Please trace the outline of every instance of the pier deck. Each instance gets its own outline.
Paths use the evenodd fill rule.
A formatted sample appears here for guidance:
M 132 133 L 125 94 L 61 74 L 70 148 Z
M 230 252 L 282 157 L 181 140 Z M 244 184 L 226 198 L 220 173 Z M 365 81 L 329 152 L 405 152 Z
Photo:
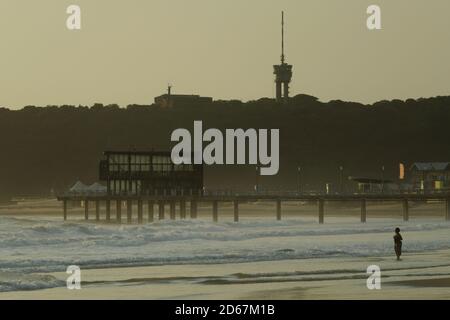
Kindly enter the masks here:
M 158 206 L 158 220 L 165 220 L 165 205 L 169 205 L 170 210 L 169 215 L 172 220 L 176 219 L 176 206 L 178 205 L 181 219 L 186 219 L 186 204 L 190 202 L 190 219 L 197 218 L 198 203 L 210 203 L 212 210 L 212 220 L 215 222 L 219 221 L 219 202 L 225 202 L 232 203 L 234 210 L 234 221 L 239 222 L 239 204 L 244 202 L 267 201 L 275 202 L 275 220 L 282 220 L 281 202 L 304 201 L 317 203 L 318 211 L 318 220 L 321 225 L 325 222 L 325 203 L 336 201 L 351 201 L 360 203 L 361 211 L 361 222 L 365 223 L 367 219 L 367 201 L 398 202 L 402 204 L 404 222 L 409 220 L 409 201 L 440 201 L 445 203 L 444 216 L 445 220 L 450 221 L 450 194 L 444 193 L 434 194 L 373 194 L 323 195 L 295 194 L 213 194 L 198 196 L 174 195 L 70 195 L 61 195 L 56 198 L 63 203 L 63 219 L 68 220 L 68 201 L 82 201 L 84 205 L 85 220 L 89 219 L 90 202 L 94 204 L 96 221 L 100 221 L 100 204 L 104 202 L 106 211 L 106 221 L 111 221 L 111 204 L 116 203 L 116 221 L 122 223 L 122 204 L 126 204 L 127 223 L 131 223 L 133 215 L 133 204 L 137 204 L 138 223 L 143 223 L 144 203 L 147 208 L 148 223 L 154 222 L 154 206 Z

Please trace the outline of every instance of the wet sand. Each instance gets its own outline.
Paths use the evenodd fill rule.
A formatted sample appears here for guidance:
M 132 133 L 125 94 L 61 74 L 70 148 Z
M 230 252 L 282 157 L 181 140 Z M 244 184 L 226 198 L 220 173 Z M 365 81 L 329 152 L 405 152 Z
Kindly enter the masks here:
M 82 270 L 82 290 L 69 290 L 63 287 L 30 291 L 4 292 L 0 294 L 0 299 L 219 299 L 364 299 L 450 299 L 450 250 L 409 255 L 399 262 L 392 257 L 308 259 L 232 264 L 200 265 L 175 265 Z M 379 265 L 382 273 L 382 290 L 369 290 L 366 285 L 367 276 L 366 269 L 371 264 Z M 49 276 L 65 281 L 67 273 L 48 273 Z
M 409 286 L 417 288 L 441 288 L 439 287 L 448 288 L 449 288 L 450 291 L 450 278 L 438 278 L 436 279 L 423 279 L 404 281 L 399 281 L 395 282 L 395 285 Z

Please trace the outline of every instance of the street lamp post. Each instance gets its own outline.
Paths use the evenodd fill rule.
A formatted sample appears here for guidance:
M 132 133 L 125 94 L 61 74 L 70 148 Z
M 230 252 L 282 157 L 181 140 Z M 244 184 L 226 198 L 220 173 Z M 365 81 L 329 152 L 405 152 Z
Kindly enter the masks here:
M 255 192 L 258 193 L 259 189 L 259 167 L 257 166 L 254 168 L 256 169 L 255 182 Z

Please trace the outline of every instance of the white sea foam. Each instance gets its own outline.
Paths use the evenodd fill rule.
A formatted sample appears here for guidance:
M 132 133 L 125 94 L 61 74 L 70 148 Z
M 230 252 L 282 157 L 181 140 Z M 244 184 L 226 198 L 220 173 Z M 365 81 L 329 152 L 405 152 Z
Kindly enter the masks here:
M 0 271 L 0 292 L 11 291 L 25 291 L 43 289 L 64 286 L 65 282 L 57 279 L 49 275 L 29 274 L 25 274 L 9 272 Z
M 101 268 L 117 266 L 180 264 L 194 263 L 200 264 L 262 261 L 289 259 L 299 259 L 317 257 L 365 257 L 391 255 L 393 250 L 392 231 L 398 225 L 403 231 L 405 253 L 444 249 L 450 248 L 450 223 L 440 220 L 417 220 L 406 223 L 393 219 L 375 219 L 365 224 L 360 224 L 353 219 L 341 218 L 329 219 L 325 225 L 318 225 L 315 221 L 304 219 L 291 219 L 277 222 L 270 218 L 248 219 L 238 223 L 228 222 L 214 223 L 202 220 L 166 221 L 143 225 L 110 225 L 80 222 L 64 223 L 56 219 L 29 218 L 25 219 L 5 217 L 0 217 L 0 272 L 28 275 L 37 272 L 64 271 L 68 265 L 78 265 L 83 268 Z M 0 291 L 13 290 L 28 290 L 41 287 L 62 285 L 57 281 L 49 281 L 38 278 L 24 278 L 19 282 L 15 280 L 20 278 L 0 276 Z

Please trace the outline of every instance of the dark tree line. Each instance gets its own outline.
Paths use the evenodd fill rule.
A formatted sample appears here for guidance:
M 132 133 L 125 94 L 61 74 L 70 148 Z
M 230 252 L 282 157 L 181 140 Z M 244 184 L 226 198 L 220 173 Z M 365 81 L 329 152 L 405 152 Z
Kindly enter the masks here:
M 385 166 L 385 177 L 392 180 L 397 179 L 399 162 L 410 164 L 416 161 L 450 161 L 450 97 L 438 97 L 425 99 L 382 101 L 369 105 L 341 101 L 319 102 L 317 98 L 305 95 L 298 95 L 287 105 L 278 105 L 271 99 L 266 98 L 245 103 L 238 101 L 216 101 L 211 104 L 193 105 L 179 105 L 171 109 L 162 109 L 156 106 L 129 105 L 126 109 L 116 105 L 70 106 L 25 107 L 16 111 L 0 108 L 0 144 L 2 152 L 0 159 L 0 192 L 1 196 L 48 194 L 51 189 L 58 191 L 66 188 L 79 179 L 87 183 L 97 180 L 99 161 L 105 149 L 171 149 L 170 134 L 176 128 L 192 128 L 193 120 L 203 120 L 204 128 L 280 128 L 280 173 L 274 177 L 261 177 L 257 180 L 265 188 L 295 189 L 298 181 L 297 166 L 302 168 L 302 185 L 311 189 L 320 190 L 326 182 L 337 183 L 339 166 L 343 167 L 345 176 L 361 176 L 378 178 L 381 173 L 381 166 Z M 252 188 L 257 178 L 253 167 L 217 167 L 208 167 L 205 172 L 205 184 L 212 188 Z

